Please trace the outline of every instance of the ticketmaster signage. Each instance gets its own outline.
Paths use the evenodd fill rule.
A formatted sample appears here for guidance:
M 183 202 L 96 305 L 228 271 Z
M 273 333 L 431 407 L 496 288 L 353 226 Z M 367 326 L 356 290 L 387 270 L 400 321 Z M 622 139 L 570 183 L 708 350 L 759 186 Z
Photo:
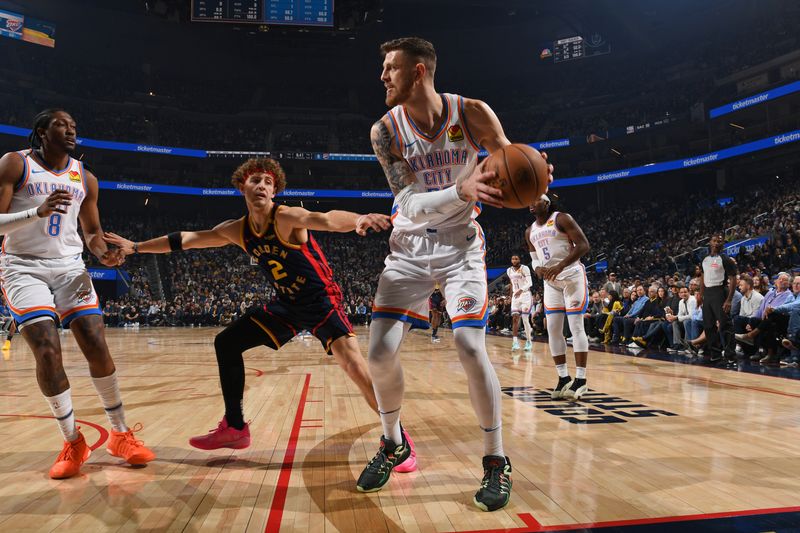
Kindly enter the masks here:
M 733 147 L 688 158 L 656 163 L 651 163 L 647 165 L 597 174 L 576 177 L 560 178 L 551 184 L 552 188 L 586 185 L 659 173 L 699 166 L 775 147 L 800 141 L 800 129 Z M 138 183 L 100 181 L 100 188 L 104 189 L 204 196 L 234 196 L 240 194 L 235 189 L 191 187 Z M 392 198 L 392 192 L 384 190 L 380 191 L 366 190 L 288 189 L 278 195 L 284 197 L 330 198 Z M 21 128 L 0 125 L 0 133 L 8 133 L 27 136 L 28 131 Z M 123 146 L 127 143 L 115 143 Z M 143 147 L 145 145 L 127 145 Z M 148 148 L 165 148 L 152 146 Z M 197 149 L 191 152 L 202 152 Z M 199 155 L 189 157 L 205 157 Z
M 792 83 L 778 87 L 775 89 L 757 94 L 710 110 L 709 115 L 712 119 L 735 111 L 756 105 L 790 94 L 800 91 L 800 80 Z
M 752 252 L 756 246 L 763 246 L 769 241 L 769 237 L 765 236 L 761 236 L 753 238 L 736 241 L 726 244 L 723 248 L 724 253 L 735 258 L 743 249 L 748 252 Z
M 100 189 L 141 192 L 148 193 L 160 193 L 199 196 L 211 196 L 215 197 L 226 196 L 241 196 L 238 190 L 233 188 L 203 188 L 180 186 L 140 183 L 100 181 L 99 185 Z M 286 189 L 277 196 L 284 198 L 392 198 L 393 194 L 387 190 L 337 190 L 323 189 L 319 190 L 313 189 Z
M 557 179 L 551 184 L 551 188 L 585 185 L 670 171 L 691 167 L 701 166 L 707 164 L 795 142 L 800 141 L 800 129 L 790 132 L 733 147 L 688 158 L 657 163 L 652 163 L 638 167 L 585 176 Z

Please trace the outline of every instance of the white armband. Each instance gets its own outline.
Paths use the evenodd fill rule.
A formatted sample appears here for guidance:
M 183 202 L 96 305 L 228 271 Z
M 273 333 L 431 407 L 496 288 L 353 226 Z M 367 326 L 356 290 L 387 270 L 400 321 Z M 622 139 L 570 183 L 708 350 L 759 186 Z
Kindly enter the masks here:
M 5 235 L 34 222 L 40 219 L 37 212 L 38 206 L 21 212 L 9 213 L 0 213 L 0 235 Z
M 462 205 L 466 206 L 468 203 L 460 199 L 455 185 L 439 191 L 424 192 L 414 191 L 415 185 L 409 185 L 400 191 L 396 197 L 396 203 L 402 215 L 410 220 L 414 221 L 418 218 L 437 213 L 443 214 L 453 209 L 454 205 Z
M 535 274 L 535 269 L 538 267 L 542 266 L 539 260 L 538 256 L 536 252 L 530 252 L 531 260 L 531 267 Z

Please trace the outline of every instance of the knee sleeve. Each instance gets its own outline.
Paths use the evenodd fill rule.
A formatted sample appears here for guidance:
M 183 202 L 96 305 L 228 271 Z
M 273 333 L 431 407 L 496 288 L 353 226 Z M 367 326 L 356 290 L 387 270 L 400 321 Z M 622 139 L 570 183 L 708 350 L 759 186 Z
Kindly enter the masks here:
M 562 313 L 552 313 L 547 316 L 547 320 L 548 342 L 552 356 L 555 357 L 566 354 L 567 345 L 563 334 L 564 314 Z
M 584 327 L 584 320 L 583 316 L 579 314 L 569 315 L 567 317 L 572 334 L 573 350 L 575 352 L 587 352 L 589 347 L 588 339 Z
M 397 320 L 380 318 L 372 321 L 370 328 L 368 356 L 369 367 L 374 389 L 380 410 L 385 413 L 391 412 L 400 408 L 404 392 L 404 381 L 402 368 L 400 363 L 399 352 L 402 341 L 411 325 Z
M 501 425 L 501 394 L 499 381 L 495 371 L 489 359 L 485 343 L 485 333 L 482 328 L 462 327 L 454 331 L 454 340 L 459 357 L 468 379 L 471 402 L 478 418 L 479 423 L 484 430 L 493 431 Z

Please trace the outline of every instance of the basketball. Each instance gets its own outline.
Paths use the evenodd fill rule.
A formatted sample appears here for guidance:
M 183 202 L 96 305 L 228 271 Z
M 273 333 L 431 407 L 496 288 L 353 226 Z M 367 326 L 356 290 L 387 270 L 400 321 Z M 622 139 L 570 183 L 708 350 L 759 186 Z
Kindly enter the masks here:
M 510 144 L 495 152 L 485 159 L 482 164 L 482 169 L 486 171 L 493 171 L 497 173 L 497 179 L 489 183 L 503 191 L 503 205 L 507 208 L 524 208 L 529 206 L 539 197 L 546 192 L 548 185 L 548 165 L 546 161 L 537 150 L 526 144 Z

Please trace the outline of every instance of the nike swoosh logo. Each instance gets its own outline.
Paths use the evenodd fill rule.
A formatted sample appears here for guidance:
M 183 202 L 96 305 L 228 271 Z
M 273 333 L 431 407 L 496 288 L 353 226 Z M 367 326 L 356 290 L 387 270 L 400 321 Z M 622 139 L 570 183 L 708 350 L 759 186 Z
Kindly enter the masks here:
M 33 174 L 38 173 L 42 173 L 47 171 L 45 170 L 31 170 L 32 175 Z
M 408 148 L 412 146 L 418 142 L 419 141 L 415 140 L 413 142 L 405 144 L 405 147 Z
M 476 236 L 476 234 L 471 235 L 473 236 L 469 236 L 465 239 L 469 242 L 473 240 Z

